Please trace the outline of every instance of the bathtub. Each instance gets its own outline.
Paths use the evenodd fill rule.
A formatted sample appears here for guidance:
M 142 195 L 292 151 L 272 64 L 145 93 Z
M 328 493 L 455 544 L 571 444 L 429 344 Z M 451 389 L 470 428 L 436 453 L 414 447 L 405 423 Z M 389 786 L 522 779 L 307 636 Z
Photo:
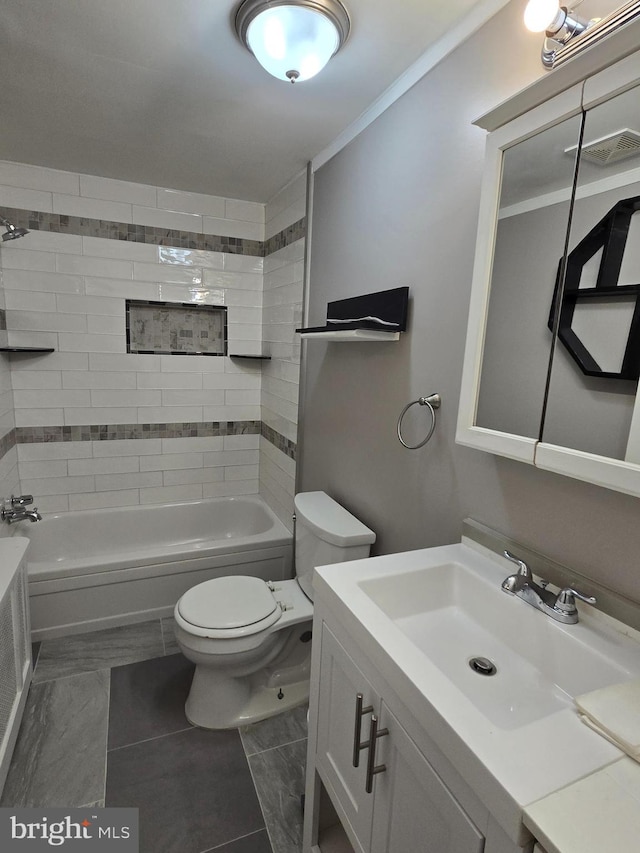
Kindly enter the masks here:
M 47 515 L 38 523 L 20 522 L 14 526 L 16 535 L 29 537 L 27 555 L 33 640 L 122 625 L 171 615 L 176 601 L 189 588 L 205 580 L 226 575 L 251 575 L 267 580 L 281 580 L 292 576 L 292 535 L 259 496 L 244 496 L 151 506 L 138 506 Z

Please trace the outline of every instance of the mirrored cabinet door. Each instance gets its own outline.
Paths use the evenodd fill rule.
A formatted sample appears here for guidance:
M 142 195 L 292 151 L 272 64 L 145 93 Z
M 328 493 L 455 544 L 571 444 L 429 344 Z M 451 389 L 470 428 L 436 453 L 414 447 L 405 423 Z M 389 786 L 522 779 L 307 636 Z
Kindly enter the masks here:
M 578 146 L 582 124 L 581 87 L 575 87 L 497 130 L 488 137 L 459 415 L 456 441 L 533 464 L 536 444 L 539 440 L 553 337 L 548 325 L 550 305 L 556 284 L 559 257 L 563 255 L 570 216 Z
M 587 111 L 567 259 L 564 289 L 558 309 L 558 340 L 555 348 L 542 434 L 542 442 L 583 453 L 640 464 L 640 413 L 636 404 L 640 369 L 640 88 L 633 88 Z
M 536 439 L 539 437 L 553 335 L 548 326 L 549 313 L 558 271 L 558 260 L 563 254 L 570 215 L 577 147 L 582 116 L 576 115 L 518 143 L 504 152 L 501 188 L 476 419 L 476 426 Z

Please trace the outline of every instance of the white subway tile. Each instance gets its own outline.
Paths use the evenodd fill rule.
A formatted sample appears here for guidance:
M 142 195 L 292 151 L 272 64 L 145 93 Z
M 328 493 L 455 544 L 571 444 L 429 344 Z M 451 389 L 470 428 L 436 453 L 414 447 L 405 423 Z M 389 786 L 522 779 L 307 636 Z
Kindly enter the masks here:
M 166 246 L 153 247 L 156 253 L 153 258 L 148 258 L 162 264 L 184 266 L 188 266 L 205 267 L 214 269 L 223 270 L 225 262 L 225 255 L 220 252 L 182 248 Z
M 202 486 L 195 484 L 178 486 L 162 486 L 155 488 L 146 488 L 140 489 L 140 504 L 153 504 L 200 500 L 203 496 Z
M 263 302 L 263 292 L 256 290 L 236 290 L 228 289 L 225 293 L 225 302 L 229 308 L 240 307 L 251 307 L 260 309 Z
M 69 495 L 69 509 L 72 511 L 77 511 L 85 509 L 99 509 L 115 507 L 139 505 L 139 492 L 136 488 L 131 490 L 126 490 L 105 492 L 91 493 L 83 495 Z
M 91 390 L 91 405 L 95 407 L 133 407 L 156 406 L 161 405 L 161 392 L 153 390 L 149 391 L 134 389 L 136 390 Z
M 229 311 L 229 321 L 235 324 L 249 324 L 257 326 L 261 326 L 263 321 L 261 308 L 257 307 L 240 307 L 238 306 Z
M 221 197 L 169 189 L 157 188 L 157 207 L 165 210 L 195 214 L 204 214 L 224 217 L 225 199 Z
M 31 291 L 42 291 L 60 293 L 73 293 L 80 294 L 84 293 L 84 282 L 82 276 L 76 275 L 65 275 L 57 273 L 48 272 L 13 270 L 3 270 L 3 283 L 6 290 L 13 289 Z
M 103 389 L 124 390 L 128 389 L 132 390 L 136 388 L 135 374 L 122 372 L 75 371 L 63 373 L 62 378 L 62 387 L 70 389 L 87 389 L 94 390 Z
M 133 473 L 140 470 L 138 457 L 134 456 L 129 456 L 125 457 L 115 457 L 93 458 L 69 460 L 68 465 L 68 475 L 114 474 Z
M 10 161 L 0 161 L 0 183 L 17 187 L 22 187 L 50 192 L 60 192 L 70 194 L 79 194 L 79 182 L 78 175 L 74 173 L 25 164 L 17 163 Z
M 232 389 L 241 390 L 245 389 L 254 390 L 259 390 L 261 385 L 260 373 L 249 373 L 231 372 L 222 374 L 207 374 L 202 376 L 203 385 L 204 389 L 210 389 L 223 390 Z
M 202 284 L 203 276 L 202 268 L 193 266 L 185 267 L 174 265 L 144 263 L 134 262 L 133 277 L 135 281 L 144 281 L 161 282 L 181 284 L 193 286 Z
M 40 460 L 29 462 L 25 461 L 19 463 L 19 471 L 21 479 L 32 479 L 56 477 L 66 477 L 68 473 L 67 464 L 67 460 Z
M 114 334 L 124 336 L 126 332 L 125 318 L 123 309 L 122 316 L 89 315 L 86 317 L 87 331 L 91 334 Z
M 59 350 L 66 352 L 71 352 L 76 351 L 80 352 L 103 353 L 121 353 L 125 352 L 125 339 L 124 335 L 98 335 L 67 333 L 60 333 L 58 337 Z
M 146 185 L 88 175 L 80 175 L 80 195 L 89 198 L 151 206 L 155 206 L 155 187 Z
M 80 390 L 61 390 L 56 388 L 52 390 L 14 390 L 14 404 L 16 409 L 26 409 L 68 407 L 90 406 L 90 396 L 88 391 Z
M 186 484 L 221 482 L 223 478 L 224 468 L 210 468 L 204 469 L 200 469 L 185 469 L 165 471 L 163 475 L 163 481 L 165 486 L 170 486 Z
M 259 490 L 259 480 L 242 480 L 240 481 L 226 481 L 218 483 L 203 484 L 203 498 L 216 497 L 224 497 L 238 495 L 257 494 Z
M 253 324 L 245 323 L 237 323 L 233 322 L 233 315 L 230 316 L 228 324 L 228 336 L 229 342 L 234 341 L 262 341 L 262 325 L 258 323 Z M 293 335 L 293 329 L 289 333 L 291 338 Z
M 198 233 L 202 233 L 203 229 L 202 220 L 202 216 L 196 214 L 181 212 L 175 212 L 166 210 L 134 205 L 133 208 L 133 221 L 135 224 L 167 229 L 187 231 Z
M 194 284 L 193 285 L 165 283 L 162 282 L 157 284 L 157 298 L 163 301 L 213 305 L 224 305 L 225 301 L 225 294 L 224 289 Z
M 7 250 L 18 253 L 26 250 L 33 251 L 40 251 L 79 254 L 82 252 L 82 237 L 78 235 L 33 230 L 29 232 L 29 238 L 26 246 L 19 241 L 15 241 L 8 245 L 3 246 L 3 251 Z
M 76 296 L 60 294 L 55 297 L 57 310 L 63 313 L 72 314 L 89 314 L 109 316 L 120 316 L 124 314 L 124 306 L 121 299 L 95 296 Z
M 58 459 L 63 460 L 81 458 L 89 458 L 91 455 L 91 442 L 85 442 L 75 441 L 73 442 L 50 442 L 18 444 L 18 459 L 22 462 L 27 462 Z
M 306 205 L 304 199 L 302 199 L 292 205 L 268 220 L 265 225 L 265 239 L 268 239 L 303 218 L 306 213 Z
M 53 193 L 53 212 L 55 213 L 79 217 L 127 223 L 132 223 L 132 206 L 128 204 Z
M 157 454 L 161 453 L 161 439 L 124 439 L 120 440 L 101 441 L 93 443 L 93 457 L 100 458 L 131 455 L 132 456 L 139 456 Z
M 200 452 L 191 452 L 189 453 L 177 453 L 169 454 L 163 453 L 157 456 L 145 456 L 140 458 L 140 471 L 160 471 L 180 469 L 203 468 L 203 454 Z
M 162 391 L 162 405 L 171 407 L 188 406 L 220 405 L 224 404 L 224 392 L 205 390 L 187 390 L 167 389 Z
M 56 268 L 56 257 L 54 253 L 34 250 L 12 251 L 6 249 L 2 246 L 1 261 L 2 269 L 15 269 L 37 271 L 55 272 Z
M 256 434 L 242 434 L 238 435 L 228 435 L 223 437 L 223 448 L 225 451 L 246 450 L 258 450 L 260 446 L 260 435 Z
M 261 223 L 255 223 L 209 216 L 203 216 L 203 232 L 208 235 L 223 236 L 261 241 L 264 234 L 264 225 Z
M 241 290 L 249 290 L 262 291 L 262 275 L 257 273 L 249 272 L 244 273 L 238 272 L 220 271 L 204 268 L 203 271 L 203 278 L 204 284 L 208 287 L 220 289 Z
M 52 212 L 52 193 L 43 191 L 21 188 L 23 187 L 12 187 L 0 184 L 0 196 L 3 206 L 22 209 L 46 212 Z
M 257 480 L 259 476 L 259 465 L 255 464 L 256 465 L 232 466 L 224 467 L 224 477 L 226 481 L 253 480 Z
M 89 369 L 93 371 L 102 371 L 106 372 L 119 371 L 152 371 L 156 372 L 160 370 L 161 361 L 161 357 L 156 355 L 145 355 L 125 353 L 118 354 L 89 353 Z
M 162 439 L 162 446 L 161 453 L 166 454 L 219 451 L 223 449 L 223 436 L 213 436 L 197 437 L 193 437 L 177 438 L 172 438 Z
M 224 394 L 224 403 L 229 406 L 260 405 L 260 390 L 231 390 L 226 390 Z
M 42 515 L 44 516 L 50 513 L 57 513 L 69 511 L 69 497 L 66 495 L 54 495 L 42 498 L 38 498 L 38 508 Z
M 93 476 L 84 476 L 80 477 L 58 477 L 31 479 L 27 478 L 21 480 L 22 489 L 26 492 L 34 495 L 41 496 L 63 494 L 75 494 L 95 491 L 95 482 Z
M 228 272 L 251 273 L 262 274 L 264 270 L 264 259 L 261 257 L 247 255 L 224 253 L 224 270 Z
M 133 262 L 111 258 L 99 258 L 83 255 L 60 255 L 57 259 L 57 270 L 61 273 L 74 274 L 111 279 L 118 279 L 133 280 Z
M 146 472 L 123 474 L 117 474 L 95 475 L 95 490 L 99 492 L 101 491 L 122 490 L 153 487 L 162 485 L 162 473 L 158 471 Z
M 58 333 L 53 331 L 43 332 L 31 330 L 27 331 L 17 331 L 9 330 L 7 333 L 7 345 L 13 347 L 31 347 L 50 348 L 57 349 L 59 344 Z
M 111 258 L 130 261 L 153 262 L 157 259 L 157 249 L 156 245 L 121 240 L 83 236 L 82 241 L 82 253 L 89 256 Z
M 85 353 L 65 353 L 56 352 L 52 353 L 39 355 L 34 354 L 29 356 L 28 359 L 14 359 L 11 366 L 13 375 L 19 371 L 76 371 L 74 370 L 87 371 L 89 364 L 89 356 Z
M 195 373 L 182 372 L 180 373 L 141 373 L 137 374 L 137 387 L 143 389 L 171 389 L 194 390 L 202 389 L 202 373 Z
M 5 307 L 9 310 L 45 311 L 56 312 L 57 308 L 56 297 L 55 293 L 49 293 L 34 291 L 7 290 L 5 293 Z
M 43 372 L 31 370 L 12 373 L 11 380 L 12 385 L 15 390 L 50 390 L 62 388 L 62 382 L 61 373 L 57 371 L 51 371 Z
M 260 420 L 260 406 L 205 406 L 203 411 L 204 421 L 232 421 L 255 420 Z
M 87 295 L 125 299 L 157 300 L 159 297 L 158 284 L 134 282 L 123 279 L 96 278 L 88 277 L 85 280 L 85 290 Z
M 245 221 L 255 223 L 264 224 L 265 220 L 265 205 L 261 203 L 244 201 L 235 199 L 225 199 L 224 217 L 228 219 Z M 220 216 L 216 213 L 212 213 L 213 216 Z
M 87 331 L 87 324 L 86 317 L 82 315 L 70 315 L 48 311 L 41 312 L 37 311 L 17 310 L 9 309 L 7 313 L 7 324 L 11 332 L 28 331 L 83 332 Z
M 216 357 L 196 356 L 190 357 L 166 355 L 159 356 L 160 362 L 160 369 L 164 372 L 168 373 L 183 372 L 216 373 L 223 373 L 225 368 L 225 363 L 226 359 L 222 357 Z
M 259 452 L 256 448 L 249 450 L 242 450 L 226 451 L 207 453 L 203 453 L 203 461 L 204 467 L 223 467 L 237 465 L 249 465 L 258 464 L 259 460 Z
M 148 407 L 138 409 L 138 423 L 167 423 L 200 422 L 204 421 L 202 406 L 160 406 L 158 407 Z
M 136 423 L 136 416 L 137 410 L 134 408 L 66 408 L 64 411 L 64 425 L 89 425 L 112 424 L 131 424 Z

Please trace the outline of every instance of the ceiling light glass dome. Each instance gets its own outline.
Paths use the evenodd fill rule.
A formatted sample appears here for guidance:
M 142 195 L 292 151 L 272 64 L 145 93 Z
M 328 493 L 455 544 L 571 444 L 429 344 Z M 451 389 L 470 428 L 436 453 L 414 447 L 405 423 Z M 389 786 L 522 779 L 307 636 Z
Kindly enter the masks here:
M 269 73 L 279 79 L 292 82 L 308 80 L 317 74 L 342 45 L 349 31 L 349 19 L 345 9 L 337 0 L 299 0 L 291 2 L 275 2 L 267 0 L 246 0 L 240 6 L 236 15 L 236 30 L 241 40 Z

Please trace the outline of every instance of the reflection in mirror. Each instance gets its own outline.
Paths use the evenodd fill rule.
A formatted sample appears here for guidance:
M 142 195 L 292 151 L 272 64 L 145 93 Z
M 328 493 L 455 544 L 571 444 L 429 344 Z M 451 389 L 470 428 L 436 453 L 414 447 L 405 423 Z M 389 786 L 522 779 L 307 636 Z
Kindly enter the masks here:
M 476 420 L 477 426 L 536 439 L 539 435 L 549 364 L 552 337 L 547 326 L 559 260 L 564 251 L 575 165 L 575 156 L 582 116 L 574 116 L 505 150 L 503 158 L 503 170 Z M 568 156 L 564 151 L 571 148 L 574 153 Z
M 543 442 L 640 464 L 640 417 L 634 419 L 640 354 L 640 93 L 636 87 L 588 111 L 586 117 L 560 321 L 559 342 L 555 349 L 542 438 Z

